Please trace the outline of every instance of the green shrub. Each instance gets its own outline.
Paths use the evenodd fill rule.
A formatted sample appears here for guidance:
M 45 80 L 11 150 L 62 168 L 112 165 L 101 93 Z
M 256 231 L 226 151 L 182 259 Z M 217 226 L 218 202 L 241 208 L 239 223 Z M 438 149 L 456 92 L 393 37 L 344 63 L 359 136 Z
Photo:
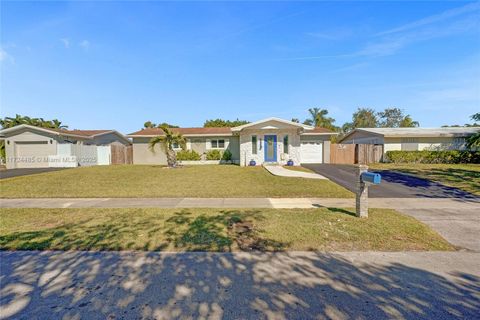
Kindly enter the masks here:
M 201 160 L 201 156 L 196 151 L 192 150 L 182 150 L 177 152 L 177 160 L 186 161 L 197 161 Z
M 206 154 L 206 159 L 209 160 L 221 160 L 222 156 L 222 154 L 220 150 L 209 150 Z
M 386 158 L 387 162 L 400 163 L 419 163 L 442 164 L 469 163 L 480 163 L 480 151 L 460 151 L 456 150 L 434 151 L 425 150 L 421 151 L 386 151 Z
M 227 149 L 228 150 L 225 150 L 222 156 L 222 160 L 227 161 L 231 161 L 232 159 L 232 155 L 231 151 Z

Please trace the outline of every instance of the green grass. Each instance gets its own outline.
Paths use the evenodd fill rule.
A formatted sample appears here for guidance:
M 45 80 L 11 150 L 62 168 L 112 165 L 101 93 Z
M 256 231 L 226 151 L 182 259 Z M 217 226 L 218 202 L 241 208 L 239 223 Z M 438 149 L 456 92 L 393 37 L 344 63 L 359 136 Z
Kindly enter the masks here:
M 288 169 L 290 170 L 304 172 L 311 173 L 315 173 L 315 172 L 307 168 L 300 166 L 282 166 L 286 169 Z
M 139 165 L 124 165 L 120 166 L 101 166 L 77 168 L 0 180 L 0 196 L 4 198 L 34 198 L 57 197 L 213 197 L 217 198 L 228 197 L 311 197 L 340 198 L 353 197 L 352 193 L 340 186 L 327 180 L 315 180 L 273 176 L 261 167 L 241 167 L 233 165 L 203 165 L 171 169 L 159 166 Z
M 404 173 L 410 174 L 438 182 L 447 186 L 455 187 L 473 194 L 480 195 L 480 164 L 382 164 L 372 164 L 370 167 L 374 169 L 384 169 L 393 170 Z
M 1 209 L 0 214 L 0 249 L 5 250 L 148 250 L 171 251 L 247 251 L 251 250 L 270 251 L 303 250 L 337 251 L 366 250 L 392 251 L 415 250 L 452 250 L 456 249 L 427 226 L 416 220 L 392 210 L 382 209 L 371 209 L 369 219 L 356 218 L 351 211 L 333 208 L 299 209 L 231 210 L 209 209 L 137 209 L 133 208 L 113 209 L 86 208 L 80 209 L 24 209 Z

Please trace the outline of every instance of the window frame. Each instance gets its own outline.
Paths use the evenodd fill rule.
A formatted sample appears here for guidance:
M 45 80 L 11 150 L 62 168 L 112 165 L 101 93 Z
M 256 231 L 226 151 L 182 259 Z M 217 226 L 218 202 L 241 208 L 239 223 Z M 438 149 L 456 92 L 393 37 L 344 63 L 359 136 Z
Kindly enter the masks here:
M 219 138 L 217 139 L 209 139 L 209 149 L 215 149 L 222 150 L 227 149 L 228 142 L 227 144 L 227 142 L 228 140 L 223 138 Z M 221 141 L 223 141 L 223 146 L 221 146 Z M 215 147 L 214 145 L 215 143 Z
M 283 140 L 283 153 L 285 154 L 289 154 L 289 137 L 288 135 L 284 135 Z

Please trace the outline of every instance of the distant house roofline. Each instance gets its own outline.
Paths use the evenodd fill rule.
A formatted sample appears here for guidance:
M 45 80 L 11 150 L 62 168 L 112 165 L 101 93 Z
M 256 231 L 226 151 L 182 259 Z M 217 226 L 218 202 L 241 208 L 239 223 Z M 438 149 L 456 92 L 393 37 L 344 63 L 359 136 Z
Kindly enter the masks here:
M 467 137 L 480 131 L 480 127 L 442 127 L 440 128 L 357 128 L 351 131 L 344 137 L 339 141 L 340 143 L 348 139 L 352 135 L 357 132 L 364 132 L 387 138 L 402 137 Z
M 52 134 L 59 136 L 66 136 L 70 137 L 90 140 L 102 135 L 113 133 L 120 137 L 125 142 L 131 143 L 124 135 L 119 132 L 115 130 L 80 130 L 76 129 L 72 130 L 53 128 L 46 128 L 34 126 L 26 124 L 22 124 L 13 127 L 0 130 L 0 136 L 4 136 L 6 133 L 10 133 L 22 129 L 29 129 Z

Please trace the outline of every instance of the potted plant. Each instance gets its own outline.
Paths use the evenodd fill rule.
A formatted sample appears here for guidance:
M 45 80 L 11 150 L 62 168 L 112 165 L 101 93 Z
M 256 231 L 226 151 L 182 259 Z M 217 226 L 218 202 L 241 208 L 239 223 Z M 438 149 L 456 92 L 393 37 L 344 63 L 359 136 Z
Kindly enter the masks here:
M 287 162 L 287 166 L 293 166 L 294 164 L 293 160 L 291 159 L 290 158 Z
M 249 166 L 256 166 L 256 161 L 253 159 L 251 159 L 249 163 Z

